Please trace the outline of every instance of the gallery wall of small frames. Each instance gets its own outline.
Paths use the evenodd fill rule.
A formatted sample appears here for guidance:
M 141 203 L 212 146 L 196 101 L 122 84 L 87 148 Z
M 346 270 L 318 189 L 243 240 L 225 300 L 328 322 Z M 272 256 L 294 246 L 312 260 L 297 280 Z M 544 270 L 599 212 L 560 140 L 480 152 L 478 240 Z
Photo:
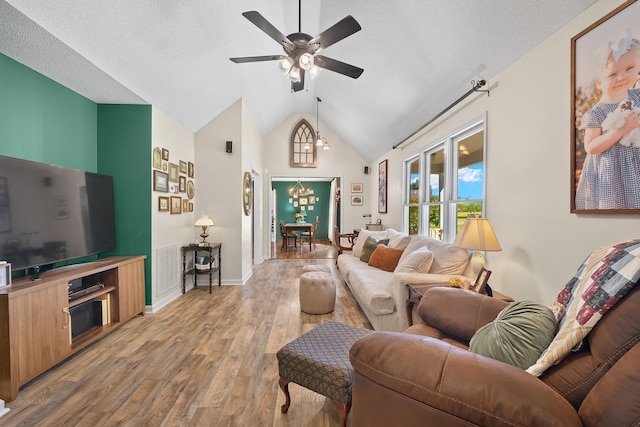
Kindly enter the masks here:
M 163 212 L 169 212 L 172 214 L 178 214 L 192 212 L 194 208 L 193 203 L 195 187 L 194 186 L 194 164 L 191 162 L 186 162 L 182 160 L 171 162 L 169 150 L 158 147 L 153 148 L 153 191 L 167 194 L 158 196 L 158 211 Z

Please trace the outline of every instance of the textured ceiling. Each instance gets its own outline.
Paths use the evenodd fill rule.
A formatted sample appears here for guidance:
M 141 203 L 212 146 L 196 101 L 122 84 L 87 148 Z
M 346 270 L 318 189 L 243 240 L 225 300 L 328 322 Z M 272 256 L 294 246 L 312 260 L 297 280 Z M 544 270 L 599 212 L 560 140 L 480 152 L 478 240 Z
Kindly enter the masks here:
M 323 69 L 314 80 L 307 79 L 306 90 L 291 94 L 289 83 L 273 62 L 233 64 L 229 57 L 283 54 L 280 46 L 241 15 L 243 11 L 256 10 L 286 35 L 298 31 L 298 1 L 294 0 L 191 0 L 187 1 L 171 0 L 0 0 L 0 52 L 43 74 L 98 103 L 152 103 L 194 133 L 242 96 L 265 136 L 292 113 L 316 113 L 316 96 L 321 97 L 320 122 L 329 127 L 366 159 L 372 162 L 470 89 L 472 80 L 491 78 L 596 1 L 592 0 L 395 0 L 303 0 L 300 30 L 314 36 L 350 14 L 363 26 L 361 31 L 324 50 L 322 54 L 365 69 L 357 81 Z

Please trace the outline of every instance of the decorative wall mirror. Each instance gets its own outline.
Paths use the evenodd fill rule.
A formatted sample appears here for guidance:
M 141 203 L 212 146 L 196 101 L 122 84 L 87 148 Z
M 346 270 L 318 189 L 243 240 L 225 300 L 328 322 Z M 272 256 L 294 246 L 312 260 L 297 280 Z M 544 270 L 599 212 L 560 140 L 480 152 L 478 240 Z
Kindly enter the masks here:
M 253 197 L 252 192 L 251 174 L 245 171 L 243 181 L 243 205 L 244 213 L 247 217 L 251 214 L 252 202 Z

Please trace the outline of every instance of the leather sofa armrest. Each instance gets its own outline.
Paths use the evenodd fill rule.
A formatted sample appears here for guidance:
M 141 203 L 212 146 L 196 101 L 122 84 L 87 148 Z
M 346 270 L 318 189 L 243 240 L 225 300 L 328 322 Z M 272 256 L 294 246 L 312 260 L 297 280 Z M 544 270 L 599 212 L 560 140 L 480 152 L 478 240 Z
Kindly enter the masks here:
M 508 303 L 504 301 L 471 291 L 457 288 L 443 287 L 434 287 L 425 292 L 416 311 L 425 324 L 432 326 L 446 334 L 468 342 L 479 328 L 494 320 L 497 315 Z
M 573 407 L 564 399 L 540 380 L 519 368 L 460 349 L 433 338 L 393 332 L 374 332 L 358 340 L 350 349 L 350 360 L 357 375 L 369 379 L 381 393 L 395 396 L 399 393 L 404 399 L 409 398 L 434 409 L 434 413 L 446 413 L 459 420 L 459 424 L 471 423 L 484 426 L 507 425 L 582 426 L 581 421 Z M 367 400 L 357 398 L 361 387 L 368 387 L 355 381 L 353 391 L 353 404 L 367 405 Z M 374 405 L 359 410 L 381 412 L 394 411 L 392 406 Z M 429 420 L 424 418 L 423 425 L 429 425 Z

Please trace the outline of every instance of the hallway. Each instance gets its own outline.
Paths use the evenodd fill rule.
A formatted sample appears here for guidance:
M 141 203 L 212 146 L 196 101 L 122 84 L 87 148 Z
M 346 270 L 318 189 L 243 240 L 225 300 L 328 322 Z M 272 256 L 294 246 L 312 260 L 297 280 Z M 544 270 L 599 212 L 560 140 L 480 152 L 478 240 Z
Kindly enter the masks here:
M 310 251 L 307 243 L 301 246 L 299 241 L 297 248 L 290 247 L 287 251 L 282 249 L 282 240 L 271 244 L 271 259 L 337 259 L 337 247 L 328 240 L 324 240 L 322 241 L 317 241 L 315 247 Z

